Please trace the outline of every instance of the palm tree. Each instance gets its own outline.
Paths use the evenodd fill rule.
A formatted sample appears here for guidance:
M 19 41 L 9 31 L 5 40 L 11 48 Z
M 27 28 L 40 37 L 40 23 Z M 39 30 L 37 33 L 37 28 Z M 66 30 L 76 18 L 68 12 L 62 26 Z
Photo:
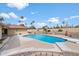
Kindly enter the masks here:
M 65 24 L 65 20 L 62 22 L 63 26 L 64 28 L 65 26 L 64 27 Z
M 46 33 L 47 33 L 48 30 L 46 29 L 48 29 L 47 26 L 43 26 L 42 28 L 45 34 Z
M 67 21 L 65 19 L 62 23 L 64 28 L 65 26 L 67 28 L 69 26 Z
M 20 16 L 21 19 L 24 19 L 24 16 Z
M 32 25 L 36 22 L 34 21 L 32 21 L 31 24 Z
M 17 21 L 21 24 L 20 25 L 24 26 L 25 25 L 21 22 L 25 22 L 22 20 Z M 24 19 L 24 16 L 20 16 L 20 19 Z
M 24 16 L 20 16 L 20 19 L 24 19 Z M 20 23 L 23 21 L 21 20 L 17 21 Z
M 56 28 L 60 28 L 61 27 L 57 24 Z
M 30 23 L 31 27 L 29 28 L 33 29 L 36 29 L 34 25 L 35 21 L 33 21 Z

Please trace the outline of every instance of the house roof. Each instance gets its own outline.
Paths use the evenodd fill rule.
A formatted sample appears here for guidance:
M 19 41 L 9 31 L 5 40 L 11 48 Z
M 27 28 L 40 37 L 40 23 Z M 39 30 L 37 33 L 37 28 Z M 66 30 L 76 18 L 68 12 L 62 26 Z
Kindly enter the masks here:
M 9 25 L 8 28 L 13 29 L 25 29 L 25 26 L 19 25 Z

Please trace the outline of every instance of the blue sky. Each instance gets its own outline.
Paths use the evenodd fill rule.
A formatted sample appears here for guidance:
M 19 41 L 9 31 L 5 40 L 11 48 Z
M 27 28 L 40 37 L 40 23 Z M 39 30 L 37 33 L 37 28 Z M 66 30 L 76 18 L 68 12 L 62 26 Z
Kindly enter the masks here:
M 57 24 L 61 25 L 64 20 L 68 22 L 69 25 L 75 25 L 79 24 L 79 4 L 75 3 L 76 4 L 73 4 L 69 3 L 71 4 L 65 3 L 66 4 L 62 3 L 63 4 L 59 3 L 36 3 L 22 4 L 12 4 L 6 3 L 2 4 L 1 2 L 0 7 L 0 14 L 1 16 L 5 16 L 5 21 L 6 23 L 17 24 L 20 19 L 19 17 L 22 16 L 26 17 L 23 19 L 25 20 L 21 20 L 24 22 L 28 24 L 29 25 L 34 19 L 35 23 L 34 25 L 37 27 L 40 27 L 46 25 L 48 25 L 50 27 L 58 25 Z

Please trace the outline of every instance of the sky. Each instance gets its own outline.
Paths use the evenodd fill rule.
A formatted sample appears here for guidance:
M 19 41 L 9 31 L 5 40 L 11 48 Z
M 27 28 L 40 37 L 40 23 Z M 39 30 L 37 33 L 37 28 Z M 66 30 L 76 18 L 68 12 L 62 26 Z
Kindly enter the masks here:
M 29 25 L 30 27 L 30 23 L 33 21 L 35 21 L 34 26 L 37 27 L 41 27 L 47 25 L 50 27 L 56 26 L 57 24 L 62 25 L 62 22 L 65 21 L 70 25 L 78 25 L 79 23 L 79 4 L 77 3 L 68 3 L 70 4 L 66 3 L 0 3 L 0 16 L 3 16 L 5 20 L 6 23 L 9 24 L 19 24 L 18 20 L 19 22 L 19 20 L 23 22 L 21 23 L 26 23 L 28 27 Z M 24 16 L 24 19 L 20 19 L 20 16 Z

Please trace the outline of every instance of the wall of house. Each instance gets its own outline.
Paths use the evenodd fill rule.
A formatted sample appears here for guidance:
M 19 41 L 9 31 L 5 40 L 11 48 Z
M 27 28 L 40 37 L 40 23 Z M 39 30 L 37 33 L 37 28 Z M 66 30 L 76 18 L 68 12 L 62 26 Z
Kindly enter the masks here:
M 20 35 L 27 34 L 27 30 L 25 29 L 16 29 L 15 31 L 17 35 Z
M 43 29 L 41 29 L 38 31 L 35 29 L 27 29 L 29 30 L 23 29 L 8 29 L 8 35 L 21 34 L 28 34 L 29 32 L 34 33 L 43 33 Z M 57 34 L 65 34 L 66 31 L 68 31 L 68 33 L 79 33 L 79 28 L 62 28 L 63 31 L 62 32 L 58 32 L 59 29 L 47 29 L 50 30 L 51 33 L 54 34 L 52 33 Z
M 18 35 L 27 34 L 27 30 L 25 29 L 8 29 L 8 35 L 16 35 L 14 34 Z
M 0 40 L 2 37 L 2 26 L 0 26 Z
M 11 29 L 8 29 L 8 35 L 14 35 L 15 34 L 15 30 Z

